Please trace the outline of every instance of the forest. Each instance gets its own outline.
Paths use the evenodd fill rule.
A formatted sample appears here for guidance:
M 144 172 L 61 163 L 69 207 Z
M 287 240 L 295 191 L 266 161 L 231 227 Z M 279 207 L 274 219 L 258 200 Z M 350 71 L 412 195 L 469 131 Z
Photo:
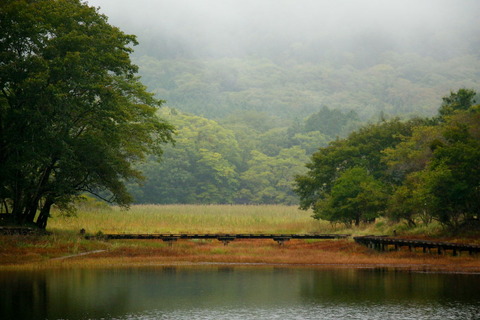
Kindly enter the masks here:
M 461 5 L 448 2 L 418 8 L 418 15 L 410 16 L 411 9 L 398 3 L 389 8 L 374 1 L 363 7 L 353 4 L 347 7 L 307 1 L 302 9 L 289 1 L 277 7 L 271 0 L 261 4 L 215 3 L 217 7 L 182 6 L 169 1 L 133 8 L 110 0 L 38 2 L 8 0 L 2 5 L 0 83 L 2 87 L 0 123 L 0 210 L 31 221 L 40 209 L 44 228 L 52 205 L 69 211 L 71 202 L 86 191 L 105 201 L 126 206 L 130 204 L 268 204 L 297 205 L 304 209 L 313 209 L 315 217 L 349 225 L 371 220 L 380 215 L 412 224 L 434 220 L 455 227 L 477 217 L 478 175 L 477 92 L 480 76 L 480 28 L 474 14 L 480 5 L 463 1 Z M 335 13 L 337 20 L 328 19 L 329 13 Z M 161 19 L 153 12 L 164 11 Z
M 305 172 L 305 166 L 310 154 L 336 137 L 342 136 L 360 124 L 359 116 L 353 111 L 346 113 L 325 107 L 302 121 L 296 121 L 289 125 L 275 126 L 268 115 L 253 111 L 245 112 L 229 116 L 220 122 L 168 108 L 161 109 L 161 116 L 176 127 L 175 145 L 165 146 L 161 162 L 152 160 L 140 165 L 139 169 L 147 178 L 143 185 L 132 184 L 128 187 L 137 203 L 244 204 L 298 204 L 298 199 L 291 188 L 295 176 Z
M 211 204 L 215 203 L 248 204 L 297 204 L 300 197 L 300 208 L 313 210 L 314 218 L 349 225 L 371 221 L 382 216 L 396 222 L 404 221 L 412 227 L 419 223 L 428 224 L 435 220 L 453 229 L 478 221 L 480 197 L 480 134 L 480 105 L 475 104 L 479 95 L 472 89 L 460 89 L 445 96 L 436 116 L 426 117 L 381 119 L 374 123 L 361 125 L 358 115 L 352 111 L 347 114 L 326 108 L 289 127 L 281 128 L 263 128 L 260 114 L 245 113 L 241 116 L 231 117 L 222 125 L 214 121 L 165 108 L 161 116 L 173 123 L 179 132 L 175 146 L 166 146 L 162 162 L 149 161 L 140 168 L 149 178 L 142 187 L 130 186 L 135 199 L 147 203 L 194 203 Z
M 359 66 L 354 60 L 336 61 L 328 59 L 311 62 L 295 60 L 294 55 L 287 61 L 275 62 L 275 57 L 260 59 L 250 57 L 234 58 L 156 58 L 148 55 L 136 56 L 143 80 L 152 91 L 167 101 L 160 114 L 177 126 L 176 145 L 166 147 L 162 162 L 149 161 L 140 168 L 148 178 L 141 186 L 133 185 L 129 187 L 137 203 L 203 203 L 260 204 L 299 204 L 298 196 L 293 192 L 294 177 L 307 173 L 306 165 L 313 153 L 335 141 L 347 138 L 349 134 L 365 126 L 373 125 L 394 119 L 434 118 L 442 104 L 442 97 L 461 88 L 475 88 L 479 79 L 480 59 L 471 53 L 450 57 L 434 57 L 413 52 L 403 53 L 387 51 L 373 65 Z
M 131 57 L 138 66 L 142 81 L 156 96 L 166 101 L 160 115 L 176 125 L 177 133 L 175 146 L 166 146 L 161 163 L 150 161 L 140 166 L 147 179 L 140 186 L 131 184 L 129 188 L 137 203 L 299 204 L 299 197 L 294 191 L 295 177 L 308 173 L 307 165 L 315 152 L 347 137 L 361 128 L 399 119 L 399 123 L 417 118 L 435 118 L 443 102 L 442 98 L 462 88 L 477 89 L 480 78 L 479 39 L 480 29 L 474 21 L 472 3 L 460 5 L 447 2 L 434 5 L 435 10 L 429 12 L 430 6 L 419 7 L 417 16 L 407 15 L 410 2 L 402 6 L 377 4 L 377 8 L 350 4 L 348 8 L 320 3 L 306 2 L 304 9 L 285 2 L 283 10 L 266 0 L 263 4 L 215 4 L 216 10 L 205 10 L 189 2 L 189 7 L 182 8 L 170 2 L 150 7 L 166 13 L 163 19 L 157 19 L 143 10 L 130 8 L 128 17 L 121 13 L 128 5 L 113 9 L 108 0 L 90 1 L 104 8 L 111 20 L 138 35 L 140 43 Z M 338 14 L 338 21 L 333 21 L 325 16 L 328 10 Z M 295 19 L 296 24 L 283 25 L 280 21 Z M 382 30 L 374 27 L 381 22 L 385 23 Z M 168 14 L 182 12 L 181 16 Z M 374 15 L 381 10 L 383 15 Z M 348 20 L 350 24 L 340 25 Z

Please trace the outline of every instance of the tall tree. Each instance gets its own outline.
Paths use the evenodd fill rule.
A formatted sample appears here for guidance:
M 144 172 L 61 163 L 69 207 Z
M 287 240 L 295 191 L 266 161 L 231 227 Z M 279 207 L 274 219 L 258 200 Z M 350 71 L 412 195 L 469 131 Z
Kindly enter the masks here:
M 131 166 L 133 162 L 143 159 L 148 152 L 159 156 L 162 151 L 162 144 L 172 140 L 173 127 L 155 115 L 156 109 L 162 102 L 153 98 L 135 75 L 137 67 L 130 62 L 131 46 L 136 44 L 135 37 L 124 33 L 107 23 L 107 18 L 79 0 L 5 0 L 0 3 L 0 196 L 2 212 L 11 214 L 19 222 L 34 223 L 45 229 L 51 206 L 55 204 L 65 208 L 79 193 L 90 192 L 121 205 L 129 205 L 131 198 L 125 188 L 126 181 L 139 179 L 142 175 Z
M 439 110 L 440 117 L 444 117 L 450 115 L 457 111 L 463 111 L 467 110 L 476 103 L 475 96 L 476 98 L 476 92 L 472 89 L 467 89 L 463 88 L 458 90 L 457 92 L 451 92 L 449 96 L 442 97 L 443 102 Z

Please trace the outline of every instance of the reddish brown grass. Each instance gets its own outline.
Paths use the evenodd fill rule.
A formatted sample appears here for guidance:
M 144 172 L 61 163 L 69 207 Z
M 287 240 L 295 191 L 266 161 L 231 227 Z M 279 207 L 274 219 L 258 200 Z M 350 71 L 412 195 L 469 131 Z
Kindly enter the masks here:
M 458 257 L 448 255 L 427 254 L 405 251 L 379 253 L 357 244 L 350 239 L 313 241 L 295 240 L 287 241 L 283 247 L 271 240 L 236 240 L 225 246 L 217 240 L 205 241 L 197 241 L 179 240 L 170 246 L 160 240 L 140 240 L 97 242 L 76 245 L 76 252 L 86 252 L 98 249 L 105 249 L 105 252 L 59 260 L 53 260 L 51 258 L 73 254 L 73 245 L 61 243 L 49 247 L 45 241 L 40 238 L 21 239 L 21 237 L 1 237 L 0 242 L 0 269 L 23 268 L 87 267 L 192 264 L 231 264 L 278 264 L 295 266 L 368 268 L 379 267 L 406 268 L 410 269 L 455 272 L 480 272 L 480 257 L 471 256 L 464 254 Z M 18 247 L 14 243 L 24 243 Z

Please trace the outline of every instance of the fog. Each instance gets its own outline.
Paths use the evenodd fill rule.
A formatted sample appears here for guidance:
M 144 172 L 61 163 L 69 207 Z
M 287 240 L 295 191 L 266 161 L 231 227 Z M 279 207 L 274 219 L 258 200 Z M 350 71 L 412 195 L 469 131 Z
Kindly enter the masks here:
M 337 0 L 333 1 L 309 0 L 174 0 L 89 0 L 88 4 L 100 8 L 100 12 L 108 16 L 110 23 L 119 27 L 125 32 L 137 35 L 140 42 L 137 52 L 155 52 L 158 57 L 197 56 L 239 56 L 246 55 L 269 56 L 287 54 L 292 57 L 299 51 L 299 58 L 308 58 L 312 53 L 367 50 L 374 54 L 385 51 L 412 51 L 422 55 L 446 58 L 462 53 L 476 53 L 479 46 L 480 24 L 477 17 L 480 12 L 480 1 L 474 0 Z

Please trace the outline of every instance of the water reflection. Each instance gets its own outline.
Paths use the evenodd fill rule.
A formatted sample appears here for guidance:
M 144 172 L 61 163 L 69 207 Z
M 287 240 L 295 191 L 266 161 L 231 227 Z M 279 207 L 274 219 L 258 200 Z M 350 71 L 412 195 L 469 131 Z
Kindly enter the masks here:
M 414 319 L 423 318 L 434 319 L 444 313 L 439 319 L 473 319 L 480 314 L 480 275 L 440 274 L 426 274 L 377 270 L 340 269 L 336 270 L 310 269 L 229 267 L 182 268 L 168 267 L 97 270 L 82 269 L 27 272 L 0 272 L 0 319 L 228 319 L 278 319 L 282 318 L 301 319 L 378 319 Z
M 389 269 L 381 269 L 373 270 L 362 269 L 358 270 L 341 270 L 341 272 L 313 272 L 311 281 L 303 282 L 302 293 L 304 297 L 318 300 L 335 302 L 342 301 L 352 303 L 370 301 L 387 303 L 391 302 L 412 301 L 416 303 L 446 302 L 460 300 L 466 302 L 475 302 L 479 300 L 480 280 L 479 275 L 451 274 L 429 274 L 413 273 Z

